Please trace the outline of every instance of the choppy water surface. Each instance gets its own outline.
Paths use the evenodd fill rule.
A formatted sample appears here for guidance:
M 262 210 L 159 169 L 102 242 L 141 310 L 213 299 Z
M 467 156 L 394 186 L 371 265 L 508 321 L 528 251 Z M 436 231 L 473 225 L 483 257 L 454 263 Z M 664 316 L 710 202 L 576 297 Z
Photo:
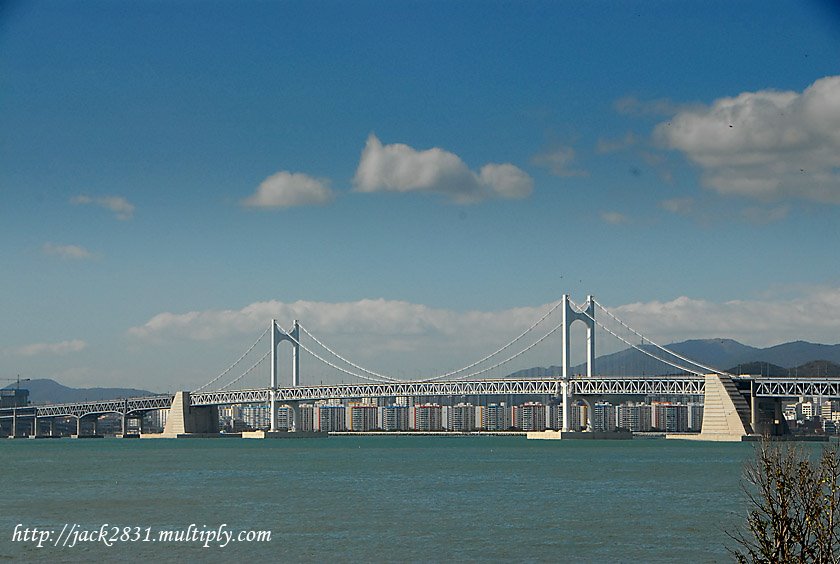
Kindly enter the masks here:
M 402 436 L 285 440 L 200 439 L 186 440 L 5 440 L 0 443 L 4 495 L 0 511 L 0 559 L 55 560 L 220 560 L 256 558 L 290 561 L 362 560 L 373 561 L 515 560 L 519 561 L 728 561 L 726 530 L 743 522 L 745 507 L 740 487 L 743 464 L 752 454 L 752 445 L 652 440 L 616 441 L 528 441 L 521 437 L 406 437 Z M 271 530 L 271 542 L 233 542 L 223 548 L 188 542 L 118 542 L 110 547 L 94 541 L 70 548 L 11 541 L 17 523 L 60 531 L 65 523 L 89 530 L 105 524 L 147 529 L 187 529 L 191 523 L 200 529 Z

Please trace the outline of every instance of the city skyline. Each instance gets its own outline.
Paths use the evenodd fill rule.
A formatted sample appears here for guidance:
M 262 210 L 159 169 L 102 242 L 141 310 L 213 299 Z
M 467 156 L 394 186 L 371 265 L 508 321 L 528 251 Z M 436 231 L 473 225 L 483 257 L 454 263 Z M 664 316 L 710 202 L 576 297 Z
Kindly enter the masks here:
M 203 384 L 237 358 L 275 318 L 285 328 L 295 319 L 364 366 L 414 377 L 461 367 L 502 345 L 539 318 L 564 292 L 580 303 L 590 294 L 654 339 L 732 338 L 757 347 L 798 339 L 835 344 L 840 326 L 840 264 L 835 260 L 840 198 L 840 85 L 838 11 L 829 1 L 761 3 L 461 3 L 446 5 L 415 3 L 195 3 L 11 2 L 0 7 L 0 117 L 0 245 L 7 275 L 0 278 L 6 323 L 0 328 L 0 369 L 5 377 L 53 378 L 67 385 L 187 389 Z

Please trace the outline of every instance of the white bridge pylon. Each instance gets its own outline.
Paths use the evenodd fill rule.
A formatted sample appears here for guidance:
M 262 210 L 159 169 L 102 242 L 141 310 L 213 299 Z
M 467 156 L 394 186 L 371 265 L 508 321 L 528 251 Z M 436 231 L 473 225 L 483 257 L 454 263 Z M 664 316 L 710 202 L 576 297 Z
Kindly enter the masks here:
M 570 327 L 576 320 L 584 323 L 587 329 L 586 356 L 587 376 L 592 378 L 595 355 L 595 301 L 592 295 L 587 296 L 587 300 L 580 310 L 573 306 L 568 294 L 563 294 L 562 299 L 562 381 L 561 387 L 563 410 L 562 432 L 568 432 L 570 425 L 570 411 L 569 400 L 570 396 L 569 381 L 570 343 Z
M 277 418 L 277 402 L 276 397 L 278 384 L 277 361 L 277 350 L 280 344 L 284 341 L 288 341 L 292 347 L 292 387 L 299 387 L 300 329 L 298 320 L 294 320 L 291 330 L 287 331 L 283 331 L 277 324 L 275 319 L 272 319 L 269 331 L 271 333 L 270 344 L 270 421 L 270 431 L 275 433 Z

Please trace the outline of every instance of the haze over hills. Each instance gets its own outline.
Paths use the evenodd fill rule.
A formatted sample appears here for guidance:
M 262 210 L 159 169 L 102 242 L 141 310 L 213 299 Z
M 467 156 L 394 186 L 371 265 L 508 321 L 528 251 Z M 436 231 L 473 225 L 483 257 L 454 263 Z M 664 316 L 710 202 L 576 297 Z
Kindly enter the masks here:
M 86 401 L 96 401 L 130 397 L 136 397 L 157 395 L 153 392 L 130 388 L 72 388 L 62 385 L 51 379 L 33 379 L 22 383 L 20 387 L 30 390 L 29 399 L 32 404 L 55 403 L 68 403 Z M 15 388 L 18 384 L 11 384 L 5 388 Z
M 712 368 L 723 370 L 736 374 L 760 374 L 776 376 L 798 375 L 803 376 L 829 376 L 840 375 L 840 345 L 827 345 L 796 341 L 762 349 L 746 345 L 730 339 L 686 340 L 666 346 L 669 350 Z M 596 357 L 594 365 L 594 373 L 607 376 L 638 375 L 657 375 L 673 373 L 678 370 L 635 349 L 630 348 L 612 354 Z M 561 366 L 551 366 L 523 370 L 510 375 L 516 377 L 548 377 L 561 375 Z M 570 369 L 572 374 L 586 373 L 586 364 L 579 364 Z M 667 355 L 652 345 L 645 345 L 641 347 L 659 356 Z M 677 364 L 687 364 L 675 357 L 670 357 Z

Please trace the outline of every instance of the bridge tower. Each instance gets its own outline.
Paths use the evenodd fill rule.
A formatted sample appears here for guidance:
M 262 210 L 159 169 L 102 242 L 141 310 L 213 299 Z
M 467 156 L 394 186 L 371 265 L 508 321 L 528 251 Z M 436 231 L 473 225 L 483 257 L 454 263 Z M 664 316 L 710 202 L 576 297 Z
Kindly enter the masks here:
M 563 413 L 562 432 L 568 432 L 570 419 L 569 388 L 570 326 L 576 321 L 582 321 L 587 326 L 587 376 L 591 378 L 594 365 L 595 351 L 595 301 L 592 295 L 587 295 L 587 302 L 581 310 L 575 309 L 570 302 L 568 294 L 564 294 L 562 298 L 562 372 L 562 395 Z
M 283 331 L 277 324 L 276 320 L 272 319 L 270 331 L 271 335 L 271 355 L 270 364 L 271 368 L 270 383 L 270 432 L 276 432 L 277 409 L 276 392 L 278 385 L 277 362 L 277 347 L 284 341 L 290 342 L 292 346 L 292 380 L 291 385 L 295 387 L 299 386 L 299 351 L 300 347 L 299 342 L 299 324 L 298 320 L 294 320 L 292 329 L 288 332 Z

